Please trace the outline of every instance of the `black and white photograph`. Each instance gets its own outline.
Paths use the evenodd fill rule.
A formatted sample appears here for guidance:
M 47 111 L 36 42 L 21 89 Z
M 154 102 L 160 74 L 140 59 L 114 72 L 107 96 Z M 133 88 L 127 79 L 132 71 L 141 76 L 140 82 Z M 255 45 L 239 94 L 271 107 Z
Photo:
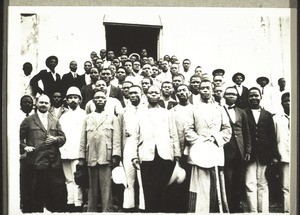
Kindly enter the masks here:
M 8 210 L 11 215 L 38 213 L 46 214 L 57 213 L 198 213 L 232 213 L 295 214 L 295 208 L 291 208 L 291 170 L 292 151 L 297 143 L 291 134 L 292 126 L 290 119 L 293 99 L 297 99 L 292 91 L 294 68 L 292 64 L 292 12 L 290 8 L 168 7 L 70 6 L 9 6 L 8 11 L 7 80 L 7 118 Z

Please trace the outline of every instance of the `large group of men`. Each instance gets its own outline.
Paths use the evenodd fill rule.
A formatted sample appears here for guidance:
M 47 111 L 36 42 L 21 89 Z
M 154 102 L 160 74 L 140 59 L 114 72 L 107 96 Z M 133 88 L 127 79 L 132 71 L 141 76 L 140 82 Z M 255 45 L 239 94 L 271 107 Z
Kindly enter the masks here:
M 286 91 L 284 78 L 278 80 L 279 89 L 270 89 L 268 77 L 257 77 L 257 85 L 249 88 L 243 85 L 245 74 L 238 72 L 232 76 L 233 83 L 224 83 L 225 72 L 222 68 L 214 70 L 211 75 L 198 66 L 192 71 L 190 59 L 184 59 L 181 63 L 176 56 L 165 55 L 163 59 L 154 60 L 144 48 L 140 53 L 128 53 L 127 47 L 122 47 L 118 56 L 112 51 L 100 50 L 99 57 L 95 51 L 90 54 L 90 59 L 84 63 L 85 74 L 79 75 L 76 60 L 69 63 L 70 72 L 60 76 L 55 69 L 60 60 L 55 56 L 51 56 L 46 59 L 46 67 L 31 78 L 32 66 L 28 61 L 23 66 L 24 75 L 22 97 L 20 103 L 23 114 L 20 129 L 20 178 L 21 208 L 24 213 L 49 211 L 54 212 L 146 212 L 203 213 L 226 212 L 234 213 L 247 212 L 269 212 L 269 188 L 265 170 L 271 165 L 280 166 L 281 192 L 283 203 L 282 212 L 289 212 L 289 207 L 290 115 L 290 94 Z M 86 183 L 79 183 L 76 177 L 79 170 L 87 169 Z M 245 200 L 247 207 L 240 203 Z

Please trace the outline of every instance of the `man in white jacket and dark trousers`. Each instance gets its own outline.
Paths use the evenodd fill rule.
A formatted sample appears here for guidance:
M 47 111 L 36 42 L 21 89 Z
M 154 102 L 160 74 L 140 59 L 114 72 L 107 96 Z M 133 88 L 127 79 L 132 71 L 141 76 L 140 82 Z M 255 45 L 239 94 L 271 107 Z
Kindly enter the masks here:
M 164 203 L 166 191 L 166 189 L 176 164 L 174 160 L 178 160 L 181 154 L 175 121 L 168 110 L 160 107 L 158 103 L 160 98 L 160 90 L 158 86 L 154 85 L 149 88 L 147 93 L 148 107 L 139 112 L 137 118 L 138 121 L 135 132 L 133 134 L 136 155 L 132 160 L 134 166 L 139 169 L 140 167 L 144 193 L 145 207 L 145 212 L 166 212 Z
M 66 142 L 64 146 L 60 148 L 61 156 L 63 164 L 63 168 L 66 179 L 66 183 L 68 194 L 68 200 L 67 205 L 66 212 L 82 212 L 82 206 L 83 202 L 82 195 L 82 191 L 80 187 L 75 183 L 74 178 L 74 173 L 76 170 L 76 166 L 78 162 L 79 150 L 81 134 L 83 122 L 86 115 L 84 110 L 79 107 L 82 97 L 80 91 L 77 87 L 72 86 L 67 90 L 66 97 L 67 102 L 69 106 L 70 110 L 61 116 L 60 121 L 62 129 L 65 133 L 66 137 Z

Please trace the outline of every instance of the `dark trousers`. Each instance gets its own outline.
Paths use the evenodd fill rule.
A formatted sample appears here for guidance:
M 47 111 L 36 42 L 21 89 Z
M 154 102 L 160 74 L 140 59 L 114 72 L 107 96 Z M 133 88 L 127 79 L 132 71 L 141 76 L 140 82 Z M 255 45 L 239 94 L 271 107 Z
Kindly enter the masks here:
M 184 169 L 186 173 L 186 177 L 184 181 L 180 184 L 174 183 L 168 186 L 167 185 L 166 194 L 166 200 L 165 204 L 166 210 L 165 212 L 176 213 L 187 213 L 188 211 L 189 188 L 190 184 L 191 172 L 191 164 L 187 163 L 186 158 L 188 157 L 184 155 L 181 159 L 180 166 Z
M 24 207 L 23 213 L 39 212 L 43 212 L 44 206 L 48 210 L 52 212 L 64 212 L 67 202 L 67 191 L 65 183 L 65 177 L 62 168 L 58 169 L 49 168 L 45 169 L 36 169 L 28 168 L 27 176 L 29 181 L 28 186 L 28 194 L 30 199 Z
M 240 210 L 240 203 L 242 195 L 243 180 L 244 174 L 244 162 L 241 157 L 240 153 L 237 151 L 233 159 L 227 160 L 225 160 L 225 164 L 224 169 L 225 180 L 226 194 L 230 212 L 232 213 L 243 212 L 241 211 Z
M 175 162 L 169 160 L 165 160 L 161 158 L 158 154 L 156 149 L 155 154 L 154 161 L 143 161 L 141 164 L 141 174 L 144 193 L 145 205 L 145 212 L 166 212 L 166 204 L 165 206 L 166 198 L 166 191 L 167 185 L 169 181 L 175 166 Z

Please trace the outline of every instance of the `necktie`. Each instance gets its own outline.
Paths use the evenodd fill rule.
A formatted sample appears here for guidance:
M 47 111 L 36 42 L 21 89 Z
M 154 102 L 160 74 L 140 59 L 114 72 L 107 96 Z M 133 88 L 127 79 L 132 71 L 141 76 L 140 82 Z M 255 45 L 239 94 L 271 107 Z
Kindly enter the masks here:
M 74 74 L 74 78 L 78 77 L 77 76 L 75 72 Z

